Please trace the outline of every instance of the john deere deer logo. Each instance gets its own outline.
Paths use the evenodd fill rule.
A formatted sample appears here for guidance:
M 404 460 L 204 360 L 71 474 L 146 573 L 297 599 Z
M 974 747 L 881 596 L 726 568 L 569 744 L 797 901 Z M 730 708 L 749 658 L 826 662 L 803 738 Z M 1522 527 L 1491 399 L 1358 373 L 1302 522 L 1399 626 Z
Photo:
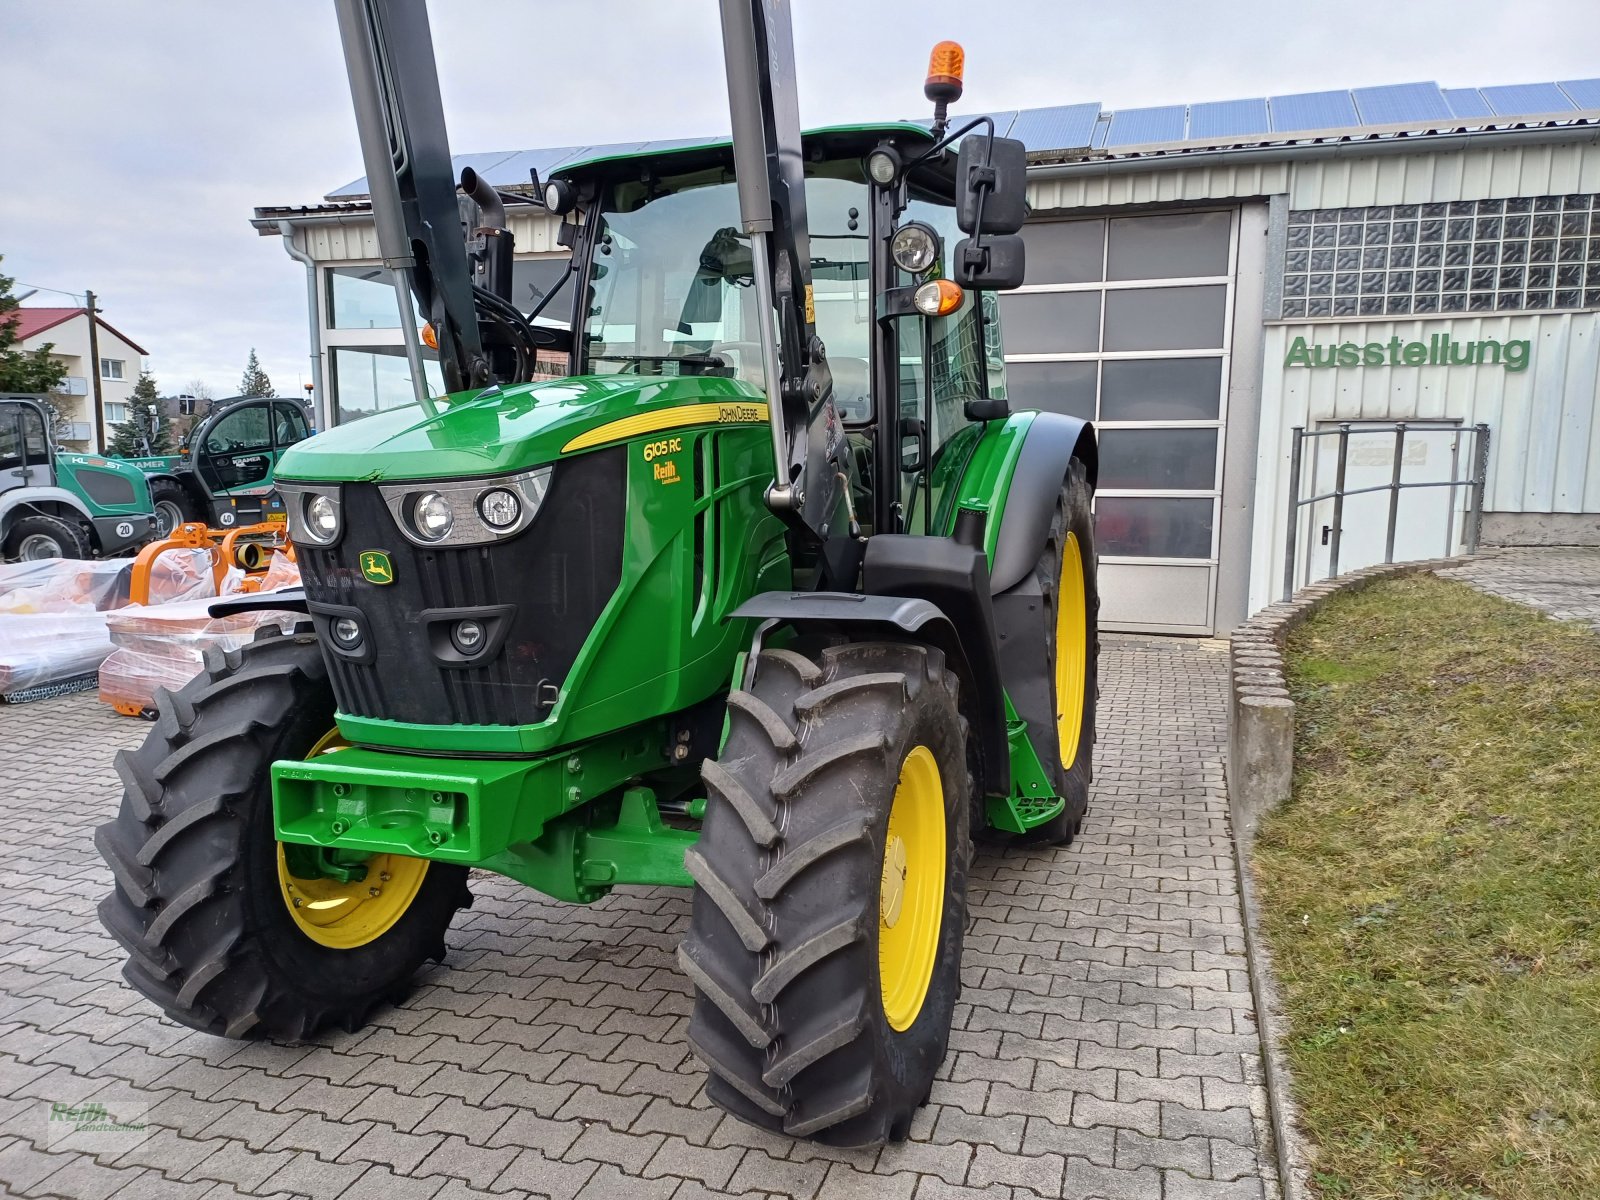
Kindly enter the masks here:
M 364 579 L 373 584 L 382 585 L 392 584 L 394 580 L 391 562 L 387 554 L 382 551 L 364 551 L 359 556 L 359 569 Z

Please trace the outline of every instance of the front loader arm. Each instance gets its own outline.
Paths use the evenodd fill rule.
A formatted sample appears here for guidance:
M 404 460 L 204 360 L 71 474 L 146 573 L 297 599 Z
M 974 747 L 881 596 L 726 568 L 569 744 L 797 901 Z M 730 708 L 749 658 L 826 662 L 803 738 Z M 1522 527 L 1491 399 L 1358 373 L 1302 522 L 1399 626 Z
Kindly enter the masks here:
M 799 115 L 788 0 L 721 0 L 721 18 L 742 229 L 751 243 L 759 311 L 774 314 L 774 320 L 761 322 L 760 333 L 776 470 L 767 503 L 781 517 L 825 538 L 847 491 L 850 468 L 845 439 L 834 404 L 832 382 L 823 345 L 816 336 Z
M 488 385 L 492 378 L 477 319 L 470 269 L 458 212 L 456 190 L 425 0 L 335 0 L 382 261 L 395 275 L 413 380 L 420 403 L 427 407 L 420 341 L 409 315 L 412 294 L 435 332 L 447 392 Z

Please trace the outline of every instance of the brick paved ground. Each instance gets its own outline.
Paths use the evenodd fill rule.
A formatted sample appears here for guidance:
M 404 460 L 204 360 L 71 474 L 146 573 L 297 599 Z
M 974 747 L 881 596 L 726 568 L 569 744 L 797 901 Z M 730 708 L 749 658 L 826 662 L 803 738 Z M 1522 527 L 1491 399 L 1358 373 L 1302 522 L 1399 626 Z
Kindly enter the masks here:
M 0 836 L 10 850 L 0 876 L 0 1179 L 8 1194 L 196 1200 L 246 1194 L 461 1200 L 479 1195 L 696 1199 L 716 1194 L 938 1200 L 975 1196 L 1185 1200 L 1263 1200 L 1258 1137 L 1263 1102 L 1221 775 L 1226 658 L 1218 643 L 1109 638 L 1103 662 L 1102 736 L 1093 812 L 1079 845 L 1061 852 L 984 854 L 974 866 L 966 986 L 947 1063 L 909 1143 L 874 1152 L 838 1153 L 761 1134 L 709 1108 L 684 1036 L 691 997 L 672 960 L 689 913 L 686 894 L 633 888 L 586 908 L 558 905 L 492 876 L 475 880 L 478 905 L 458 922 L 447 966 L 430 971 L 413 997 L 363 1032 L 296 1047 L 230 1043 L 168 1024 L 119 980 L 120 954 L 95 922 L 94 905 L 111 881 L 90 843 L 91 827 L 114 811 L 113 748 L 137 742 L 147 730 L 83 695 L 0 710 Z M 47 1106 L 99 1101 L 115 1114 L 146 1103 L 148 1135 L 108 1134 L 110 1146 L 94 1155 L 47 1150 Z
M 1600 633 L 1600 547 L 1531 547 L 1500 550 L 1475 559 L 1459 567 L 1438 572 L 1441 577 L 1459 580 L 1489 594 L 1531 606 L 1559 619 L 1585 621 Z

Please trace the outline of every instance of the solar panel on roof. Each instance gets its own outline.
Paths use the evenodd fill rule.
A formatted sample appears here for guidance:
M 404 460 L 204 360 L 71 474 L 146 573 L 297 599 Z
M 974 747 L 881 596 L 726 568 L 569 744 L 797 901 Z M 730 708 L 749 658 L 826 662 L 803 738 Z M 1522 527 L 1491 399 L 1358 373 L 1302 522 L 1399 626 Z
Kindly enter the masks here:
M 1009 131 L 1018 116 L 1018 110 L 1005 110 L 988 113 L 962 113 L 949 115 L 949 121 L 951 128 L 956 128 L 987 115 L 994 122 L 994 134 L 998 137 L 1009 137 Z M 931 128 L 931 119 L 917 119 L 913 123 Z
M 1101 105 L 1096 102 L 1020 111 L 1008 136 L 1022 140 L 1030 152 L 1089 148 Z
M 1480 91 L 1497 116 L 1523 116 L 1572 111 L 1575 105 L 1554 82 L 1483 87 Z
M 1559 86 L 1580 109 L 1600 109 L 1600 77 L 1591 79 L 1559 81 Z
M 584 147 L 567 146 L 523 151 L 497 166 L 494 175 L 489 181 L 498 187 L 505 187 L 530 184 L 530 171 L 537 170 L 541 180 L 547 177 L 555 166 L 581 151 Z
M 1280 132 L 1320 129 L 1348 128 L 1360 123 L 1349 91 L 1325 91 L 1269 97 L 1272 132 Z
M 1102 111 L 1097 119 L 1091 142 L 1091 150 L 1103 150 L 1110 131 L 1113 114 Z
M 1457 118 L 1488 118 L 1495 114 L 1477 88 L 1460 88 L 1458 89 L 1443 89 L 1443 94 L 1452 115 Z
M 1266 98 L 1254 98 L 1228 101 L 1198 103 L 1190 106 L 1187 136 L 1189 140 L 1208 138 L 1225 138 L 1268 133 L 1271 129 Z
M 1187 105 L 1169 105 L 1149 108 L 1124 109 L 1114 112 L 1105 145 L 1109 147 L 1173 142 L 1184 140 Z
M 455 177 L 459 178 L 462 169 L 469 166 L 492 185 L 500 182 L 493 176 L 497 165 L 516 156 L 520 152 L 512 151 L 462 153 L 452 156 L 452 167 Z M 349 196 L 364 196 L 369 195 L 368 178 L 364 175 L 358 179 L 328 194 L 325 198 L 331 200 Z
M 1189 106 L 1175 105 L 1102 112 L 1098 102 L 991 113 L 997 135 L 1021 138 L 1031 152 L 1066 151 L 1213 139 L 1246 139 L 1280 133 L 1402 123 L 1525 117 L 1600 109 L 1600 78 L 1489 87 L 1440 89 L 1432 82 L 1199 103 Z M 526 184 L 534 167 L 543 179 L 555 170 L 581 162 L 627 154 L 664 152 L 726 141 L 720 136 L 465 154 L 452 158 L 455 171 L 469 165 L 491 184 L 502 187 Z M 326 194 L 329 201 L 369 194 L 365 176 Z
M 1378 125 L 1418 121 L 1449 120 L 1452 115 L 1450 108 L 1436 83 L 1426 82 L 1358 88 L 1352 92 L 1361 123 Z

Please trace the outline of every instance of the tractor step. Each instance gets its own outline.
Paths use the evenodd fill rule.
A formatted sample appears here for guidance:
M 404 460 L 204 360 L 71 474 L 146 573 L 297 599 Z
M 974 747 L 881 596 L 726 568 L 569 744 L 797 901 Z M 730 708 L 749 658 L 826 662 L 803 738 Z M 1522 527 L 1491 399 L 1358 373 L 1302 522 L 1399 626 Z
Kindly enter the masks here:
M 1014 717 L 1009 696 L 1007 702 L 1008 715 L 1007 732 L 1012 764 L 1012 793 L 1007 796 L 990 796 L 986 802 L 986 812 L 989 824 L 1000 831 L 1013 834 L 1023 834 L 1043 825 L 1060 814 L 1065 805 L 1065 799 L 1057 795 L 1027 736 L 1027 723 Z

